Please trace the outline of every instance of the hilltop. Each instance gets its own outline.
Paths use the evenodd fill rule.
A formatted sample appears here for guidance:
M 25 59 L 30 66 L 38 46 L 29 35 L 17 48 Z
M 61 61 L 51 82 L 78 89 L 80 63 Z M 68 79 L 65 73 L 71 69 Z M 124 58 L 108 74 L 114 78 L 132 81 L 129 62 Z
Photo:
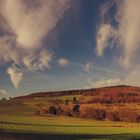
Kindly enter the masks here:
M 123 85 L 119 85 L 117 86 L 103 87 L 99 88 L 83 89 L 73 90 L 57 91 L 50 91 L 44 92 L 32 93 L 27 95 L 15 97 L 14 99 L 24 99 L 28 98 L 45 97 L 55 97 L 67 95 L 78 95 L 89 96 L 93 96 L 97 95 L 97 96 L 101 95 L 104 96 L 102 95 L 106 96 L 104 95 L 113 96 L 122 95 L 139 96 L 140 94 L 140 87 L 132 86 Z

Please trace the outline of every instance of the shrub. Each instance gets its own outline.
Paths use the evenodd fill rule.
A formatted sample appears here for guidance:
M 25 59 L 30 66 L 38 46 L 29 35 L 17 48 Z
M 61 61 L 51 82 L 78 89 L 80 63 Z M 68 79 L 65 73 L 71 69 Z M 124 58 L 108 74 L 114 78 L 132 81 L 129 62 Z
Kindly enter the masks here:
M 112 111 L 110 111 L 112 112 L 108 112 L 106 116 L 106 120 L 107 119 L 111 121 L 120 121 L 120 119 L 118 115 L 119 115 L 118 112 L 113 111 L 115 112 Z
M 63 113 L 64 116 L 67 116 L 72 117 L 73 115 L 72 111 L 70 110 L 65 110 Z
M 67 116 L 71 116 L 69 117 L 73 116 L 73 112 L 71 106 L 70 105 L 64 106 L 66 105 L 62 105 L 58 110 L 60 109 L 60 115 Z
M 67 98 L 65 101 L 65 105 L 68 105 L 69 101 Z
M 52 106 L 51 106 L 48 111 L 48 113 L 55 115 L 59 114 L 58 113 L 58 111 L 56 107 Z
M 76 104 L 77 102 L 77 98 L 75 97 L 73 97 L 73 104 Z
M 125 107 L 120 109 L 119 108 L 118 112 L 120 120 L 120 121 L 133 122 L 140 122 L 140 115 L 139 115 L 133 110 Z
M 41 110 L 42 114 L 47 114 L 48 112 L 48 108 L 47 107 L 43 107 L 39 110 Z
M 58 115 L 62 115 L 64 111 L 63 110 L 60 106 L 57 108 L 57 113 Z
M 104 120 L 106 116 L 106 111 L 103 109 L 98 109 L 100 108 L 96 109 L 92 107 L 88 107 L 88 108 L 83 109 L 81 112 L 80 116 L 84 118 L 93 119 Z
M 74 105 L 72 111 L 73 109 L 73 113 L 79 113 L 80 109 L 80 105 L 79 104 L 75 104 L 77 105 Z
M 114 121 L 118 121 L 133 122 L 140 122 L 140 115 L 135 112 L 134 110 L 124 107 L 122 109 L 122 107 L 114 111 L 108 112 L 106 118 L 109 120 Z
M 35 111 L 35 115 L 40 115 L 41 114 L 41 110 L 37 109 Z

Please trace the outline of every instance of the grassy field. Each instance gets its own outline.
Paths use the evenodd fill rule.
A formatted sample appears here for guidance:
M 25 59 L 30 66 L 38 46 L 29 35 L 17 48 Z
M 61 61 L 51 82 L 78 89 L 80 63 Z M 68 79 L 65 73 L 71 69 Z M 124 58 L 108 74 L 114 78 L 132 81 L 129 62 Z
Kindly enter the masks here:
M 115 139 L 120 138 L 126 139 L 134 137 L 140 138 L 140 125 L 132 123 L 125 123 L 115 122 L 117 123 L 104 121 L 87 120 L 75 118 L 65 117 L 58 117 L 50 116 L 44 117 L 30 116 L 18 116 L 20 117 L 14 116 L 1 116 L 0 118 L 1 122 L 0 124 L 1 130 L 4 130 L 8 132 L 14 132 L 37 134 L 48 134 L 51 136 L 53 133 L 57 140 L 61 135 L 61 139 L 62 139 L 62 135 L 64 136 L 63 139 L 70 135 L 74 138 L 78 136 L 82 138 L 82 136 L 85 137 L 85 136 L 90 139 L 93 138 L 97 138 L 104 139 L 102 138 L 111 139 Z
M 39 99 L 38 97 L 38 99 L 18 100 L 14 100 L 8 101 L 4 103 L 0 103 L 0 130 L 6 132 L 11 136 L 9 133 L 12 132 L 12 134 L 18 133 L 31 134 L 41 134 L 42 138 L 45 135 L 53 139 L 68 139 L 68 135 L 72 139 L 96 139 L 94 138 L 101 139 L 140 139 L 140 124 L 136 123 L 120 122 L 102 121 L 83 119 L 78 118 L 74 117 L 67 117 L 61 116 L 45 115 L 39 116 L 35 115 L 34 110 L 35 110 L 34 105 L 40 103 L 49 104 L 51 99 L 52 101 L 56 98 L 49 98 L 46 100 L 43 98 Z M 59 97 L 63 100 L 64 100 L 69 97 Z

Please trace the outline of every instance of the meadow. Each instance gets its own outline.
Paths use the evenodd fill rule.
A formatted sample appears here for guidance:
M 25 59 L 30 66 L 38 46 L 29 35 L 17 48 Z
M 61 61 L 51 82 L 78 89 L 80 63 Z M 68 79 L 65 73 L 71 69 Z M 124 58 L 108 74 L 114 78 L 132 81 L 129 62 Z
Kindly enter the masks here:
M 49 97 L 32 98 L 26 99 L 13 99 L 6 101 L 0 103 L 0 134 L 1 140 L 6 140 L 13 139 L 11 140 L 23 139 L 36 140 L 40 139 L 59 140 L 59 139 L 63 140 L 75 139 L 73 140 L 96 139 L 102 139 L 106 140 L 111 139 L 125 139 L 129 140 L 134 139 L 140 139 L 140 123 L 122 122 L 117 122 L 106 120 L 103 121 L 99 120 L 89 119 L 59 115 L 47 114 L 49 113 L 37 115 L 36 116 L 35 112 L 38 106 L 39 105 L 44 107 L 52 105 L 70 106 L 74 105 L 72 103 L 73 97 L 75 97 L 79 101 L 86 101 L 92 97 L 84 97 L 79 95 L 75 96 L 72 96 Z M 110 106 L 98 104 L 89 104 L 80 104 L 82 108 L 89 106 L 104 108 L 109 109 L 110 107 L 114 107 L 119 106 L 115 104 Z M 130 106 L 133 108 L 136 107 L 136 110 L 139 110 L 139 105 L 134 103 Z M 69 105 L 65 105 L 65 101 L 68 99 L 69 101 Z M 129 106 L 130 104 L 122 104 L 125 106 Z

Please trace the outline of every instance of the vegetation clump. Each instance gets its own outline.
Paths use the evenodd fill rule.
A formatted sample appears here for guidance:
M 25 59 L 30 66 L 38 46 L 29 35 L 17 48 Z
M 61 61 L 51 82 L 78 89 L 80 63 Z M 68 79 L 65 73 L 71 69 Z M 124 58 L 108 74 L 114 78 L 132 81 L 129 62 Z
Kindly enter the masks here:
M 122 108 L 118 108 L 118 109 L 114 111 L 108 112 L 107 117 L 108 120 L 115 121 L 129 122 L 133 122 L 138 123 L 140 122 L 140 115 L 133 110 L 129 108 L 123 107 Z
M 80 117 L 90 119 L 104 120 L 106 116 L 106 110 L 98 108 L 99 109 L 91 107 L 88 107 L 82 110 L 81 111 Z
M 58 113 L 58 109 L 56 107 L 52 106 L 51 106 L 48 111 L 48 113 L 55 115 L 59 114 Z

